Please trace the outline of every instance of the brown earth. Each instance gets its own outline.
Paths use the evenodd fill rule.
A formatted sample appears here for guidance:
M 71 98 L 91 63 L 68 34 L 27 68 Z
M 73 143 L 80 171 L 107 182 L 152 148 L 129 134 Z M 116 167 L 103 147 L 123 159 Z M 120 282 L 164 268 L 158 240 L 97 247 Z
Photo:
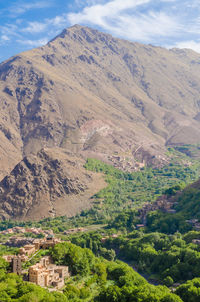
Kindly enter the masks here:
M 26 157 L 13 169 L 11 173 L 0 182 L 0 201 L 1 199 L 0 216 L 3 219 L 30 220 L 38 220 L 47 217 L 52 217 L 65 215 L 72 216 L 84 209 L 90 207 L 92 203 L 91 197 L 99 190 L 106 186 L 104 181 L 102 175 L 88 171 L 83 168 L 84 160 L 76 157 L 69 152 L 57 148 L 52 149 L 43 149 L 37 155 L 30 155 Z
M 36 155 L 43 148 L 68 150 L 78 156 L 99 158 L 123 169 L 134 170 L 137 165 L 136 160 L 150 164 L 158 165 L 168 161 L 165 154 L 166 146 L 189 143 L 194 144 L 200 142 L 200 55 L 190 50 L 168 49 L 121 40 L 89 28 L 76 25 L 63 31 L 60 35 L 43 47 L 22 53 L 0 64 L 0 101 L 1 105 L 0 120 L 0 178 L 3 179 L 25 157 L 38 161 Z M 12 216 L 12 208 L 5 213 Z M 9 198 L 4 193 L 3 198 Z M 79 178 L 79 169 L 76 174 Z M 47 210 L 44 216 L 49 215 Z M 4 203 L 5 199 L 0 199 Z

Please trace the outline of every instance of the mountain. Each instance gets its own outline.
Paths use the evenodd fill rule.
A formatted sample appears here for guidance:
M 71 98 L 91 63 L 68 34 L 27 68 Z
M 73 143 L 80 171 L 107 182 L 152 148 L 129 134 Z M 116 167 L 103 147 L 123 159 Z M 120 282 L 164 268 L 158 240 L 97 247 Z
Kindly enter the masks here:
M 134 170 L 139 161 L 143 163 L 157 165 L 167 162 L 166 146 L 189 144 L 197 144 L 200 140 L 200 55 L 190 50 L 168 49 L 121 40 L 89 28 L 76 25 L 65 30 L 45 46 L 22 53 L 0 64 L 0 100 L 1 104 L 0 121 L 0 179 L 5 183 L 5 177 L 12 177 L 16 166 L 25 164 L 24 160 L 30 156 L 32 161 L 36 160 L 36 166 L 41 149 L 57 149 L 61 153 L 66 151 L 78 158 L 96 157 L 125 170 Z M 6 198 L 4 189 L 0 199 L 4 203 Z M 11 190 L 15 190 L 17 185 L 15 181 Z

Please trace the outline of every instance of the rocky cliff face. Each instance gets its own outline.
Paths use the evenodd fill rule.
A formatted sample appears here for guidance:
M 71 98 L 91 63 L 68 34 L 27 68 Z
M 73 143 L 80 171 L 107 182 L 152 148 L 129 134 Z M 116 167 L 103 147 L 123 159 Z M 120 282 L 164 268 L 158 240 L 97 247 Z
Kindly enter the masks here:
M 196 143 L 200 141 L 199 117 L 200 113 L 200 55 L 190 50 L 167 49 L 120 40 L 95 30 L 77 25 L 65 30 L 61 34 L 44 46 L 18 55 L 0 64 L 0 101 L 1 105 L 0 120 L 0 178 L 3 179 L 17 165 L 16 169 L 20 169 L 20 165 L 24 167 L 31 156 L 33 163 L 42 148 L 69 150 L 77 156 L 99 158 L 123 169 L 134 170 L 137 158 L 141 162 L 157 165 L 167 161 L 165 154 L 166 146 L 188 143 Z M 5 193 L 5 187 L 1 196 L 2 203 L 10 193 Z M 26 188 L 19 189 L 20 194 L 25 194 Z M 10 210 L 8 205 L 7 212 L 12 212 L 13 204 Z M 25 200 L 23 195 L 19 200 Z M 18 186 L 15 182 L 11 186 Z
M 4 219 L 10 218 L 20 220 L 35 219 L 39 219 L 50 216 L 52 217 L 65 214 L 69 216 L 73 215 L 82 209 L 89 207 L 91 203 L 90 197 L 97 191 L 106 185 L 100 176 L 90 172 L 86 171 L 83 167 L 84 160 L 78 159 L 68 152 L 55 148 L 54 150 L 50 149 L 43 149 L 36 155 L 31 155 L 26 157 L 19 163 L 15 166 L 10 175 L 5 177 L 0 183 L 0 198 L 1 202 L 0 211 L 0 217 Z

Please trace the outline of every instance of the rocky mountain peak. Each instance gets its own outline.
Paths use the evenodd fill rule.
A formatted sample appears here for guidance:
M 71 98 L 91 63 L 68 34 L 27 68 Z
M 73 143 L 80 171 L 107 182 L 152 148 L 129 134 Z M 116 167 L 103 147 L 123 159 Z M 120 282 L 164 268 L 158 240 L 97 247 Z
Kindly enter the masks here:
M 140 44 L 114 38 L 110 35 L 82 26 L 76 25 L 65 30 L 45 46 L 22 53 L 0 64 L 0 102 L 1 106 L 0 119 L 0 179 L 8 178 L 12 174 L 12 193 L 14 197 L 17 180 L 13 175 L 15 167 L 21 162 L 20 167 L 24 168 L 33 179 L 32 170 L 34 163 L 43 162 L 41 149 L 69 151 L 79 158 L 95 157 L 122 169 L 132 171 L 143 165 L 161 165 L 167 162 L 166 147 L 184 144 L 197 144 L 200 140 L 199 116 L 200 112 L 200 55 L 192 51 L 178 50 L 168 50 L 163 48 Z M 79 176 L 79 168 L 75 171 Z M 1 195 L 2 203 L 5 197 Z M 40 168 L 36 163 L 36 169 Z M 53 174 L 57 175 L 56 169 Z

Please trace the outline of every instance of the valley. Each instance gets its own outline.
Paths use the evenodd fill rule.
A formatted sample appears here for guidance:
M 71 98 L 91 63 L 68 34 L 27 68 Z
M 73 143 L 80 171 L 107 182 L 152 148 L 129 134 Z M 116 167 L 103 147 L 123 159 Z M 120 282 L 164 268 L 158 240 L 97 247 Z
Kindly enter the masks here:
M 199 99 L 200 85 L 200 54 L 188 49 L 168 49 L 126 41 L 88 27 L 76 25 L 64 30 L 45 45 L 19 54 L 0 64 L 0 295 L 0 302 L 103 302 L 199 302 L 200 296 L 200 128 L 200 103 Z
M 181 198 L 181 194 L 185 194 L 190 188 L 189 184 L 199 177 L 199 170 L 198 161 L 179 152 L 170 149 L 171 155 L 171 165 L 166 166 L 162 169 L 145 169 L 139 172 L 128 173 L 117 169 L 98 160 L 87 159 L 85 166 L 86 171 L 92 170 L 105 175 L 105 179 L 108 184 L 106 188 L 93 196 L 93 208 L 71 218 L 64 216 L 35 221 L 20 222 L 14 221 L 1 221 L 0 227 L 2 231 L 0 236 L 2 244 L 1 248 L 3 255 L 11 252 L 18 253 L 16 248 L 5 248 L 6 239 L 10 238 L 14 235 L 26 237 L 39 236 L 41 232 L 53 232 L 63 240 L 61 251 L 55 244 L 55 256 L 50 249 L 46 251 L 44 255 L 54 255 L 55 262 L 61 265 L 69 265 L 71 277 L 66 279 L 63 291 L 66 301 L 101 301 L 108 293 L 100 290 L 106 283 L 112 298 L 114 292 L 118 291 L 119 299 L 124 295 L 123 285 L 113 276 L 109 277 L 98 275 L 98 279 L 93 279 L 92 275 L 78 269 L 78 262 L 69 258 L 65 263 L 60 253 L 71 249 L 69 244 L 75 244 L 74 249 L 79 245 L 83 250 L 86 248 L 92 251 L 98 259 L 104 259 L 101 265 L 111 265 L 112 261 L 119 259 L 132 266 L 152 283 L 161 284 L 159 289 L 155 286 L 158 301 L 165 294 L 175 301 L 191 301 L 184 298 L 187 293 L 186 284 L 191 280 L 196 284 L 199 273 L 199 260 L 200 248 L 199 244 L 200 232 L 195 230 L 187 220 L 199 216 L 187 211 L 187 216 L 178 209 L 182 209 L 176 200 Z M 174 213 L 163 211 L 156 205 L 163 196 L 173 202 L 174 197 L 176 210 Z M 142 226 L 141 207 L 145 208 L 148 203 L 155 206 L 148 211 L 146 224 Z M 127 264 L 117 262 L 120 270 L 126 271 L 131 279 L 135 273 Z M 105 278 L 114 278 L 116 286 L 112 288 L 109 280 Z M 30 263 L 28 267 L 35 264 L 39 259 L 37 255 Z M 186 162 L 191 161 L 190 166 L 179 165 L 183 160 Z M 146 178 L 150 183 L 152 193 L 147 189 Z M 169 293 L 161 289 L 163 285 L 169 287 Z M 76 290 L 82 285 L 84 289 L 84 294 Z M 149 293 L 146 297 L 141 293 L 143 301 L 148 301 Z M 25 228 L 38 235 L 26 234 Z M 134 193 L 130 202 L 130 187 Z M 105 274 L 110 274 L 110 268 L 106 268 Z M 148 292 L 153 290 L 154 285 L 150 285 Z M 123 189 L 118 190 L 121 182 L 123 185 Z M 157 175 L 159 175 L 159 182 L 155 181 Z M 194 186 L 198 191 L 198 182 Z M 191 283 L 188 288 L 196 286 Z M 80 266 L 83 267 L 83 260 L 81 260 Z M 40 293 L 41 297 L 48 293 Z M 166 230 L 162 225 L 169 226 Z M 76 274 L 80 275 L 77 282 Z M 140 183 L 135 187 L 134 186 L 136 182 Z M 116 205 L 117 200 L 121 202 Z M 10 232 L 6 231 L 10 227 Z M 100 293 L 98 297 L 96 292 Z M 175 227 L 173 230 L 172 223 Z M 15 234 L 17 231 L 20 235 Z M 99 278 L 103 278 L 101 282 Z

